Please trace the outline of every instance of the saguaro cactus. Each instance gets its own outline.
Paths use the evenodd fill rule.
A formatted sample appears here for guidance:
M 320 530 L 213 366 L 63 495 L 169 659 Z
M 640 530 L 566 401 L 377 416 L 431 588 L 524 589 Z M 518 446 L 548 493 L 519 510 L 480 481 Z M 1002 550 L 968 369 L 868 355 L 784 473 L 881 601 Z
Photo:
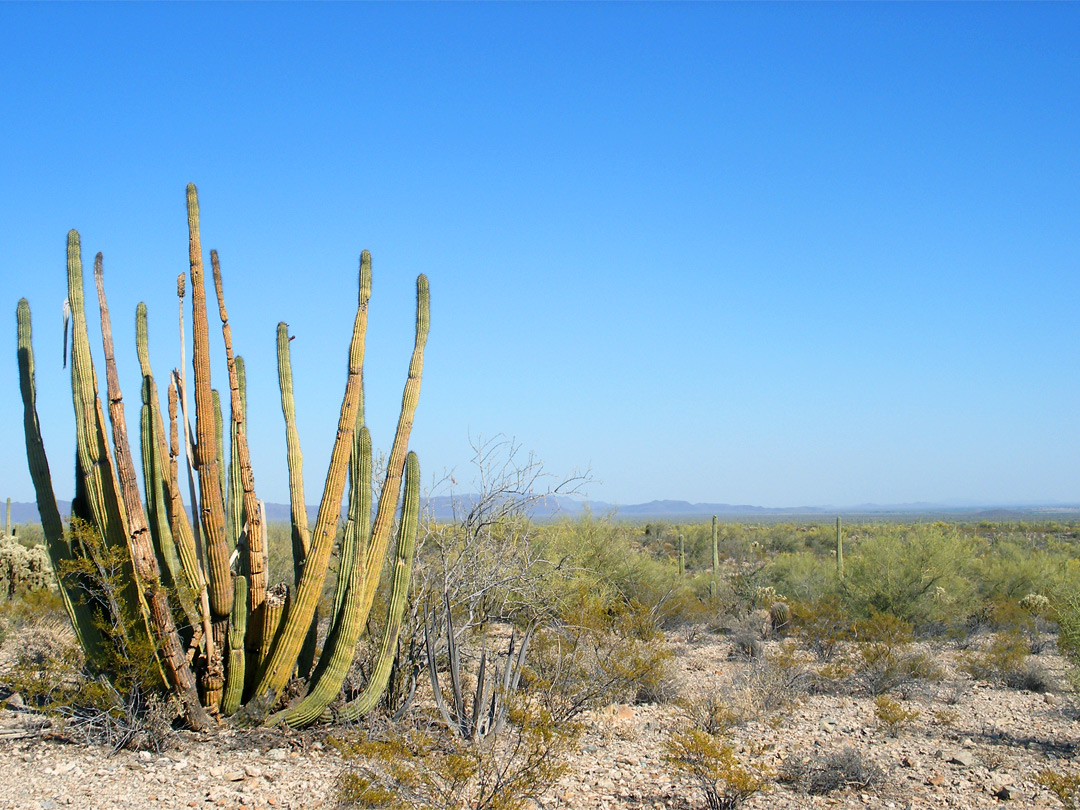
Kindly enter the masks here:
M 836 569 L 839 580 L 844 580 L 843 548 L 842 529 L 842 521 L 840 516 L 836 517 Z
M 209 337 L 197 191 L 187 186 L 195 412 L 194 443 L 189 444 L 183 373 L 173 372 L 168 388 L 170 430 L 168 439 L 149 362 L 146 307 L 139 305 L 136 321 L 136 341 L 142 373 L 140 431 L 145 497 L 139 491 L 126 428 L 99 253 L 95 269 L 105 360 L 112 441 L 110 447 L 91 354 L 83 302 L 80 239 L 74 230 L 68 236 L 68 298 L 72 321 L 72 389 L 76 420 L 76 496 L 71 509 L 83 535 L 65 533 L 56 505 L 36 412 L 29 306 L 24 299 L 18 307 L 19 364 L 28 459 L 53 570 L 64 571 L 99 544 L 125 560 L 120 576 L 122 595 L 110 608 L 126 615 L 106 618 L 125 633 L 142 635 L 156 653 L 165 682 L 180 699 L 191 727 L 208 728 L 212 713 L 236 714 L 241 723 L 262 722 L 295 669 L 303 648 L 313 654 L 312 622 L 328 566 L 351 457 L 354 469 L 350 500 L 352 545 L 331 624 L 335 631 L 314 671 L 306 699 L 282 719 L 297 726 L 318 718 L 338 692 L 355 653 L 357 637 L 366 623 L 383 567 L 404 476 L 405 492 L 385 634 L 366 694 L 376 699 L 386 685 L 385 675 L 407 596 L 418 514 L 419 466 L 407 446 L 418 399 L 428 327 L 428 285 L 424 275 L 417 279 L 416 340 L 375 520 L 371 526 L 371 448 L 362 417 L 362 371 L 371 276 L 370 254 L 362 253 L 358 305 L 349 352 L 349 367 L 336 438 L 315 529 L 308 531 L 300 479 L 300 449 L 293 408 L 287 334 L 279 329 L 283 411 L 285 415 L 295 536 L 297 585 L 294 592 L 266 587 L 265 512 L 256 497 L 247 441 L 243 367 L 233 347 L 217 253 L 210 252 L 229 375 L 230 430 L 227 442 L 211 384 Z M 108 668 L 112 639 L 78 593 L 78 578 L 59 576 L 60 593 L 91 667 Z M 199 484 L 189 479 L 195 525 L 189 523 L 179 481 L 180 433 Z M 183 315 L 186 281 L 178 280 L 183 357 Z M 268 594 L 274 592 L 278 619 L 270 621 Z M 170 606 L 166 590 L 178 591 L 180 605 Z M 239 556 L 239 575 L 232 569 L 231 553 Z M 311 672 L 310 656 L 300 675 Z M 359 714 L 355 701 L 347 716 Z

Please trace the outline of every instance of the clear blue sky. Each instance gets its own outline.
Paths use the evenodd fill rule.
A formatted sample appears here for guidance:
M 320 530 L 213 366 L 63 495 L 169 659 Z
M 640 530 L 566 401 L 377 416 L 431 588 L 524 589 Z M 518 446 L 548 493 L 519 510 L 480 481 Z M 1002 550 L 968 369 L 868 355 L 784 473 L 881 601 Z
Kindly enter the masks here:
M 69 383 L 60 365 L 65 232 L 80 229 L 87 264 L 102 250 L 129 422 L 136 425 L 139 381 L 133 334 L 135 304 L 149 304 L 153 364 L 160 379 L 178 362 L 174 278 L 187 267 L 184 185 L 200 186 L 204 248 L 220 251 L 235 342 L 248 362 L 253 452 L 258 493 L 269 501 L 287 501 L 285 452 L 274 356 L 275 323 L 289 321 L 310 503 L 321 489 L 340 401 L 360 249 L 372 250 L 375 273 L 367 367 L 368 415 L 376 447 L 389 448 L 412 340 L 413 282 L 419 271 L 431 277 L 432 329 L 414 439 L 427 479 L 449 468 L 468 478 L 469 435 L 511 434 L 555 473 L 592 466 L 592 498 L 626 504 L 661 498 L 781 506 L 964 500 L 982 503 L 1080 500 L 1080 91 L 1080 5 L 1072 4 L 116 4 L 4 4 L 0 5 L 2 300 L 9 313 L 0 365 L 0 496 L 30 501 L 17 382 L 14 310 L 25 295 L 34 315 L 41 417 L 58 497 L 72 495 L 74 432 Z

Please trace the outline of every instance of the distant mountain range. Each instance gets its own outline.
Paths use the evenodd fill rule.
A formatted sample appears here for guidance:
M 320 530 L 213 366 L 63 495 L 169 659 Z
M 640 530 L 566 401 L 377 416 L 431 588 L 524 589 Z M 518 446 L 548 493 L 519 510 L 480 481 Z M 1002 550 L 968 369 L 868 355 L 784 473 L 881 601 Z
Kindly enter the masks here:
M 539 501 L 531 511 L 535 519 L 548 519 L 558 516 L 577 517 L 587 510 L 596 515 L 613 515 L 616 519 L 685 521 L 708 519 L 714 514 L 725 520 L 746 519 L 775 520 L 796 518 L 827 519 L 837 515 L 848 517 L 886 518 L 892 516 L 899 518 L 936 517 L 956 519 L 997 520 L 1080 519 L 1080 504 L 1046 503 L 1008 506 L 934 503 L 876 504 L 870 503 L 847 507 L 765 507 L 716 503 L 693 503 L 677 500 L 656 500 L 641 504 L 619 505 L 597 501 L 583 501 L 561 496 L 552 496 Z M 421 506 L 437 520 L 449 520 L 455 517 L 454 503 L 458 504 L 458 515 L 469 510 L 476 496 L 438 496 L 425 499 Z M 11 502 L 12 523 L 40 522 L 36 503 Z M 289 504 L 266 503 L 267 519 L 272 522 L 287 522 L 290 518 Z M 59 501 L 58 506 L 62 515 L 66 517 L 70 514 L 70 501 Z M 314 520 L 318 506 L 308 505 L 309 519 Z

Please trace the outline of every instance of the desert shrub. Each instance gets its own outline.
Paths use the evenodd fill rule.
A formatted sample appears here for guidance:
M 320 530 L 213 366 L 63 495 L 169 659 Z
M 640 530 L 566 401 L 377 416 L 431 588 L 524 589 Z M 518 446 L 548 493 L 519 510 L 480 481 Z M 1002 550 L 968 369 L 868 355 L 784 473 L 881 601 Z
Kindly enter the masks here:
M 887 614 L 875 613 L 869 618 L 856 623 L 854 653 L 850 658 L 831 660 L 820 669 L 813 680 L 813 688 L 820 692 L 835 694 L 846 692 L 854 692 L 876 696 L 894 690 L 906 690 L 920 680 L 940 680 L 943 674 L 941 669 L 931 657 L 913 647 L 914 633 L 911 623 Z
M 764 573 L 765 578 L 778 591 L 795 600 L 806 601 L 817 600 L 837 591 L 835 560 L 804 551 L 795 553 L 780 554 L 770 562 Z
M 874 713 L 879 725 L 889 737 L 897 737 L 903 729 L 917 719 L 921 713 L 917 710 L 904 708 L 901 703 L 886 695 L 879 695 L 875 700 L 875 708 Z
M 562 624 L 537 630 L 521 680 L 521 688 L 547 710 L 557 723 L 571 721 L 583 712 L 616 702 L 667 702 L 675 699 L 677 694 L 670 668 L 674 654 L 660 635 L 644 639 L 634 635 L 583 624 L 570 625 Z
M 793 602 L 792 607 L 792 620 L 795 632 L 819 661 L 830 662 L 843 643 L 852 640 L 855 636 L 856 624 L 839 598 L 835 596 L 825 596 L 814 600 L 802 602 Z
M 795 642 L 789 640 L 773 652 L 747 662 L 732 679 L 722 695 L 722 699 L 739 723 L 762 719 L 772 713 L 786 710 L 804 697 L 811 685 L 809 669 L 799 655 Z
M 971 541 L 954 529 L 938 524 L 920 525 L 880 533 L 861 542 L 853 553 L 847 554 L 844 587 L 845 602 L 857 617 L 868 618 L 874 614 L 889 614 L 909 622 L 919 628 L 953 620 L 968 613 L 973 597 L 971 584 L 962 574 L 964 564 L 970 554 Z
M 1054 580 L 1061 565 L 1058 555 L 1044 549 L 1032 548 L 1029 543 L 1022 543 L 1011 540 L 1002 540 L 987 546 L 976 547 L 978 551 L 972 562 L 972 582 L 977 586 L 977 594 L 980 600 L 1018 600 L 1028 594 L 1044 592 Z
M 680 700 L 679 705 L 682 716 L 689 722 L 691 727 L 698 729 L 710 735 L 715 736 L 727 733 L 732 727 L 740 724 L 742 720 L 739 713 L 732 709 L 729 703 L 717 693 L 709 693 L 696 698 Z
M 1050 769 L 1045 769 L 1037 774 L 1036 781 L 1052 793 L 1061 803 L 1066 810 L 1077 810 L 1080 806 L 1080 774 L 1063 772 Z
M 350 763 L 338 782 L 338 798 L 344 807 L 402 810 L 434 810 L 462 806 L 483 810 L 517 810 L 531 805 L 566 771 L 565 756 L 577 733 L 572 725 L 556 724 L 545 711 L 520 704 L 510 709 L 509 722 L 499 734 L 470 740 L 452 734 L 444 728 L 415 725 L 379 733 L 372 739 L 330 741 Z
M 1048 672 L 1029 656 L 1030 644 L 1019 629 L 1015 628 L 994 634 L 988 645 L 979 652 L 966 651 L 960 655 L 958 664 L 959 668 L 976 679 L 1024 691 L 1045 692 L 1053 690 L 1053 682 Z
M 768 772 L 764 768 L 744 765 L 738 759 L 732 746 L 720 737 L 711 735 L 696 727 L 673 734 L 665 745 L 664 761 L 677 772 L 687 777 L 703 797 L 709 810 L 732 810 L 756 793 L 768 789 Z
M 5 645 L 15 650 L 12 664 L 0 676 L 10 689 L 19 692 L 25 702 L 55 719 L 61 733 L 78 740 L 108 745 L 114 748 L 148 748 L 159 751 L 173 743 L 172 724 L 179 707 L 166 699 L 158 656 L 139 614 L 128 609 L 126 600 L 130 561 L 126 547 L 108 547 L 88 524 L 73 518 L 69 527 L 70 542 L 80 544 L 87 553 L 57 573 L 73 586 L 71 590 L 95 616 L 96 631 L 109 642 L 103 645 L 100 659 L 86 661 L 66 615 L 55 609 L 43 613 L 40 621 L 28 620 Z
M 817 759 L 790 759 L 784 764 L 778 780 L 810 795 L 822 795 L 848 787 L 866 791 L 874 788 L 884 781 L 885 775 L 883 769 L 852 747 L 846 747 L 838 751 L 831 752 Z

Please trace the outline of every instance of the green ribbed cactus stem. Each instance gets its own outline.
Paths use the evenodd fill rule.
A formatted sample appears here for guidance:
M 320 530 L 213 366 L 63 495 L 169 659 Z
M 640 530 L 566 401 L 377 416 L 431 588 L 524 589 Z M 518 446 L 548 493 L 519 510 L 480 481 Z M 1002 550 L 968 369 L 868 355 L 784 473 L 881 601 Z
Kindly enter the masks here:
M 98 671 L 106 663 L 106 653 L 104 643 L 90 606 L 82 599 L 73 594 L 61 572 L 74 558 L 55 499 L 49 467 L 42 439 L 36 405 L 36 394 L 30 308 L 26 299 L 20 299 L 17 309 L 18 341 L 18 362 L 21 394 L 24 408 L 24 430 L 29 469 L 34 488 L 46 546 L 57 582 L 59 592 L 77 638 L 84 651 L 90 671 Z
M 769 607 L 770 625 L 774 631 L 779 631 L 786 627 L 790 622 L 791 615 L 789 607 L 787 603 L 778 600 Z
M 838 579 L 842 581 L 844 577 L 843 550 L 842 523 L 841 517 L 837 515 L 836 522 L 836 568 Z
M 333 528 L 337 522 L 345 484 L 345 473 L 351 449 L 355 420 L 361 397 L 364 344 L 371 279 L 370 257 L 365 250 L 361 260 L 359 303 L 349 353 L 349 374 L 339 419 L 338 430 L 310 550 L 293 606 L 281 631 L 264 674 L 249 705 L 248 721 L 260 721 L 276 700 L 292 674 L 321 593 L 333 543 Z M 417 281 L 417 304 L 416 337 L 396 432 L 363 571 L 374 573 L 366 578 L 360 612 L 363 618 L 369 613 L 378 579 L 374 572 L 381 571 L 400 491 L 408 440 L 418 400 L 429 320 L 429 296 L 427 279 L 422 274 Z
M 292 339 L 288 334 L 288 324 L 280 322 L 277 328 L 277 351 L 278 371 L 282 410 L 286 428 L 287 460 L 288 464 L 294 585 L 301 581 L 304 562 L 311 547 L 303 480 L 303 460 L 295 414 L 290 345 Z M 298 670 L 303 677 L 312 671 L 317 646 L 319 612 L 317 609 L 298 658 Z M 360 414 L 363 409 L 363 401 L 361 392 Z
M 429 289 L 427 277 L 422 274 L 417 279 L 417 307 L 415 343 L 403 396 L 397 429 L 387 465 L 386 473 L 377 508 L 374 526 L 365 564 L 365 571 L 381 571 L 386 556 L 392 524 L 397 506 L 405 464 L 408 442 L 420 392 L 423 363 L 423 354 L 429 330 Z M 361 613 L 365 616 L 369 613 L 378 583 L 378 577 L 372 576 L 366 580 L 364 600 L 361 606 Z
M 379 653 L 367 685 L 359 696 L 346 703 L 338 715 L 339 720 L 352 722 L 372 711 L 385 691 L 391 674 L 400 630 L 404 615 L 411 580 L 419 518 L 419 463 L 415 453 L 411 452 L 407 455 L 404 498 L 395 559 L 393 565 L 391 594 Z
M 685 555 L 684 538 L 682 534 L 678 534 L 678 541 L 679 549 L 678 556 L 679 574 L 682 578 L 685 574 Z
M 245 642 L 247 631 L 248 607 L 248 589 L 246 577 L 238 576 L 234 583 L 234 599 L 229 626 L 227 654 L 226 684 L 221 706 L 222 715 L 230 716 L 240 708 L 244 690 L 246 657 Z
M 280 718 L 293 727 L 303 726 L 319 718 L 325 708 L 337 695 L 351 664 L 364 623 L 358 609 L 362 597 L 364 576 L 362 557 L 369 533 L 372 498 L 371 490 L 372 454 L 370 437 L 366 427 L 358 427 L 350 463 L 350 489 L 348 515 L 341 547 L 341 565 L 335 596 L 335 607 L 323 652 L 313 674 L 311 687 L 301 703 Z M 276 724 L 272 717 L 269 724 Z

